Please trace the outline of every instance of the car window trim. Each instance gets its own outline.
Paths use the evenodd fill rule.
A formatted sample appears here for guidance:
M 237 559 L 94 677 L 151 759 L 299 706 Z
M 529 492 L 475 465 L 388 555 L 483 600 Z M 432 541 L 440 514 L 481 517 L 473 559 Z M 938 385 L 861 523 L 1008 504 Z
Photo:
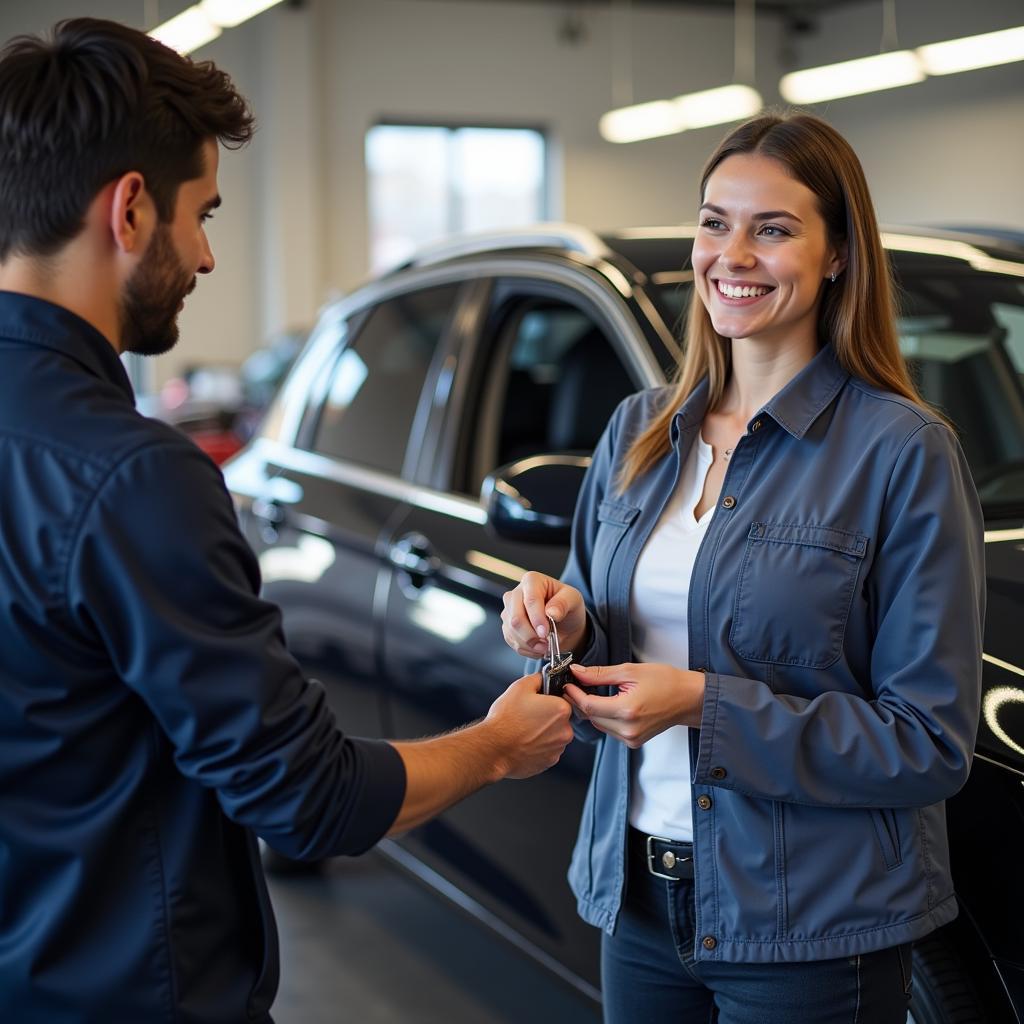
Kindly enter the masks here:
M 296 448 L 268 438 L 257 438 L 251 446 L 256 458 L 275 467 L 352 487 L 359 490 L 393 499 L 421 509 L 437 512 L 480 525 L 487 523 L 487 511 L 481 503 L 461 496 L 438 491 L 408 481 L 382 470 L 334 459 L 329 456 Z

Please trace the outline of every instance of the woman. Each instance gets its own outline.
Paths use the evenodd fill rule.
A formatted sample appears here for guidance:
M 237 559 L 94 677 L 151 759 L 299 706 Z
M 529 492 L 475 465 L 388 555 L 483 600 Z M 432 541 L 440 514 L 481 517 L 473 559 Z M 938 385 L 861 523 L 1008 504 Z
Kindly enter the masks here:
M 599 743 L 570 877 L 582 917 L 601 928 L 605 1020 L 719 1021 L 724 1024 L 904 1023 L 911 984 L 910 943 L 955 917 L 942 804 L 967 778 L 978 716 L 984 591 L 982 522 L 969 471 L 952 430 L 918 396 L 899 353 L 888 270 L 862 168 L 847 142 L 822 120 L 800 114 L 759 117 L 735 129 L 714 152 L 702 176 L 687 349 L 678 385 L 627 398 L 611 419 L 582 489 L 563 583 L 531 572 L 505 599 L 505 641 L 527 657 L 543 653 L 548 614 L 578 661 L 566 693 L 578 713 L 577 733 Z

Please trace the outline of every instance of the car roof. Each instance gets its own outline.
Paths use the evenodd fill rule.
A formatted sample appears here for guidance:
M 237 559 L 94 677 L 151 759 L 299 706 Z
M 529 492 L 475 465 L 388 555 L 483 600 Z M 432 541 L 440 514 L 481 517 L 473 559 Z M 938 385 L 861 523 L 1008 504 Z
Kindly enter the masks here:
M 646 272 L 678 266 L 680 252 L 687 254 L 697 229 L 695 225 L 680 225 L 622 228 L 599 233 L 580 225 L 552 222 L 505 230 L 455 236 L 424 247 L 408 260 L 384 276 L 388 277 L 409 269 L 443 264 L 485 255 L 574 255 L 595 262 L 624 258 L 639 270 Z M 881 228 L 882 242 L 888 250 L 902 253 L 901 261 L 932 263 L 937 258 L 951 258 L 968 262 L 978 269 L 1019 271 L 1024 259 L 1024 233 L 1013 230 L 962 228 L 887 225 Z

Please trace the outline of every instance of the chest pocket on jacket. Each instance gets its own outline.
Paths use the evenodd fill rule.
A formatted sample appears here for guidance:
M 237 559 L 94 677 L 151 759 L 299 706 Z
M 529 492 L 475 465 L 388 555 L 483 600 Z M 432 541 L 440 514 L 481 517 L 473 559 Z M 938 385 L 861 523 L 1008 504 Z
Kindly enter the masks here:
M 638 507 L 621 501 L 604 500 L 599 503 L 597 514 L 598 524 L 591 564 L 591 582 L 598 613 L 603 617 L 607 614 L 608 608 L 611 567 L 620 544 L 640 511 Z
M 841 656 L 844 635 L 868 538 L 862 534 L 821 526 L 785 524 L 752 523 L 738 577 L 729 642 L 735 652 L 746 660 L 824 669 Z

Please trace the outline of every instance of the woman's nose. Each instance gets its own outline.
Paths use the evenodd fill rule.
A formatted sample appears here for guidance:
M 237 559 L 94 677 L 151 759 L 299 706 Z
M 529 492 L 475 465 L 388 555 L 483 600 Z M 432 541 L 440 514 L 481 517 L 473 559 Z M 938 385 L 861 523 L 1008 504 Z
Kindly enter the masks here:
M 737 232 L 730 236 L 720 256 L 720 260 L 727 267 L 751 267 L 756 260 L 748 240 L 744 234 Z

